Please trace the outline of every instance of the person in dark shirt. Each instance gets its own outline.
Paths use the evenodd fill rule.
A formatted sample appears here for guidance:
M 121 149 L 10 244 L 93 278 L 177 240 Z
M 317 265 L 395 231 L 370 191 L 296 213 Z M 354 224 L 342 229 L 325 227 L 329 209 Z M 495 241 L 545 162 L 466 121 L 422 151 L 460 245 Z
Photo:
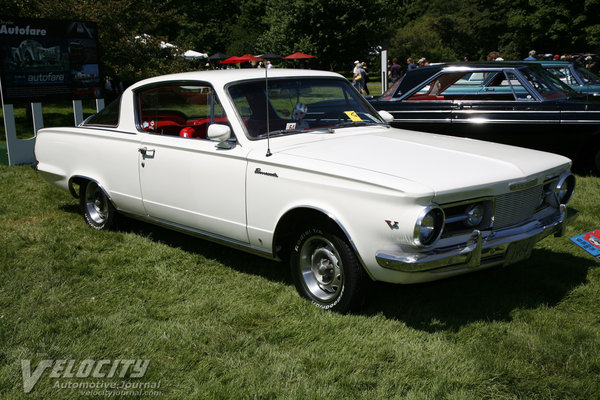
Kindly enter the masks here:
M 392 62 L 393 62 L 389 72 L 392 84 L 396 83 L 400 78 L 401 76 L 401 66 L 397 63 L 397 58 L 393 58 Z
M 409 71 L 416 69 L 417 67 L 412 58 L 408 58 L 407 61 L 408 66 L 407 69 Z

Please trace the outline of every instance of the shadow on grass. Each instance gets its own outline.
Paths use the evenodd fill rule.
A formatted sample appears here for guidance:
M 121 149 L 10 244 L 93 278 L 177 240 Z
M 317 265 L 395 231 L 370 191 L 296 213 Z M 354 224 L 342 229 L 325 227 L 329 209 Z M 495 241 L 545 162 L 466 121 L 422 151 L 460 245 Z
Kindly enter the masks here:
M 510 321 L 512 312 L 516 309 L 533 309 L 543 305 L 551 307 L 560 302 L 574 288 L 586 282 L 588 269 L 597 266 L 593 260 L 562 252 L 534 249 L 531 259 L 506 267 L 496 267 L 466 275 L 434 282 L 412 285 L 396 285 L 377 282 L 367 305 L 356 314 L 367 316 L 382 315 L 387 318 L 402 321 L 412 328 L 429 332 L 455 331 L 467 324 L 477 321 Z M 256 256 L 205 240 L 140 221 L 126 219 L 126 223 L 121 230 L 141 235 L 154 241 L 214 260 L 233 270 L 294 286 L 287 265 Z M 70 213 L 79 213 L 78 205 L 66 204 L 59 208 Z
M 257 275 L 273 281 L 293 285 L 290 274 L 289 275 L 287 265 L 254 255 L 206 240 L 158 226 L 152 224 L 130 219 L 126 219 L 122 231 L 131 232 L 147 237 L 156 242 L 163 243 L 172 247 L 179 248 L 189 253 L 201 255 L 207 259 L 215 260 L 233 270 L 247 274 Z
M 371 315 L 382 314 L 386 317 L 404 321 L 408 326 L 429 332 L 449 330 L 456 331 L 463 325 L 477 321 L 510 321 L 512 312 L 516 309 L 532 309 L 544 305 L 550 307 L 555 306 L 569 294 L 572 289 L 586 282 L 588 269 L 595 267 L 595 262 L 589 259 L 543 249 L 534 249 L 531 259 L 505 267 L 496 267 L 483 271 L 444 280 L 422 284 L 402 286 L 378 283 L 372 299 L 368 306 L 361 311 L 361 315 Z

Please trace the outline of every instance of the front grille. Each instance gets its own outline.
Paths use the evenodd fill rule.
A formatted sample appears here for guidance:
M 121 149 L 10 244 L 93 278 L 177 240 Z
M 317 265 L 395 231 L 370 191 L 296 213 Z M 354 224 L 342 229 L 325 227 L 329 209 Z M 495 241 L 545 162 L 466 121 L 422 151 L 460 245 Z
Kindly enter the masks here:
M 495 229 L 500 229 L 509 226 L 514 225 L 527 220 L 532 217 L 539 205 L 543 190 L 543 185 L 539 185 L 528 189 L 513 192 L 497 196 L 496 201 L 495 216 L 493 225 Z

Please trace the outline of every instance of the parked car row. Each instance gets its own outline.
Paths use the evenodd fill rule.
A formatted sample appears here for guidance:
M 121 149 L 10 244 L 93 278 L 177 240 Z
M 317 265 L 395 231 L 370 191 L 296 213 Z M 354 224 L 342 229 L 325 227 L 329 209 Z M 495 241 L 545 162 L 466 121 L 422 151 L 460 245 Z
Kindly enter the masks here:
M 375 109 L 387 111 L 395 117 L 391 123 L 395 127 L 485 140 L 559 153 L 574 160 L 576 170 L 584 173 L 590 170 L 600 173 L 600 97 L 577 92 L 562 81 L 555 73 L 551 73 L 536 63 L 521 63 L 493 62 L 470 64 L 444 64 L 428 66 L 411 71 L 381 96 L 370 100 Z
M 569 159 L 559 155 L 495 143 L 393 128 L 387 123 L 411 120 L 409 127 L 438 126 L 443 133 L 458 120 L 477 125 L 471 118 L 492 118 L 501 113 L 506 120 L 528 114 L 533 122 L 548 124 L 550 113 L 538 113 L 538 105 L 556 107 L 554 86 L 548 92 L 534 87 L 535 79 L 519 68 L 491 69 L 484 71 L 507 79 L 491 88 L 509 88 L 511 92 L 466 88 L 463 96 L 473 96 L 473 100 L 457 102 L 444 92 L 471 69 L 442 66 L 416 72 L 422 83 L 408 86 L 411 74 L 375 104 L 392 113 L 378 112 L 340 74 L 305 70 L 270 69 L 268 83 L 262 70 L 207 71 L 170 75 L 144 80 L 126 89 L 120 98 L 76 127 L 41 129 L 37 135 L 35 168 L 49 181 L 77 197 L 85 220 L 93 229 L 111 229 L 124 215 L 177 230 L 275 260 L 287 260 L 298 293 L 323 308 L 342 312 L 361 305 L 372 280 L 404 284 L 431 281 L 525 260 L 531 256 L 534 244 L 549 235 L 561 235 L 574 213 L 566 207 L 576 186 Z M 485 100 L 496 104 L 496 112 L 479 107 L 477 95 L 515 96 L 513 100 Z M 515 90 L 518 82 L 527 92 Z M 537 136 L 541 143 L 549 140 L 544 136 Z

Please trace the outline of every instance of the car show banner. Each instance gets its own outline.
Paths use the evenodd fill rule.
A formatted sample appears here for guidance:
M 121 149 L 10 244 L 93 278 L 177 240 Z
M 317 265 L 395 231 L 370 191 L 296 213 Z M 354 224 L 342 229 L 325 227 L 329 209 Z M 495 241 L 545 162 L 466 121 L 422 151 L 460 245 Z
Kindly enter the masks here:
M 92 98 L 99 97 L 101 84 L 97 51 L 97 26 L 90 22 L 0 17 L 0 72 L 3 103 L 8 104 Z

